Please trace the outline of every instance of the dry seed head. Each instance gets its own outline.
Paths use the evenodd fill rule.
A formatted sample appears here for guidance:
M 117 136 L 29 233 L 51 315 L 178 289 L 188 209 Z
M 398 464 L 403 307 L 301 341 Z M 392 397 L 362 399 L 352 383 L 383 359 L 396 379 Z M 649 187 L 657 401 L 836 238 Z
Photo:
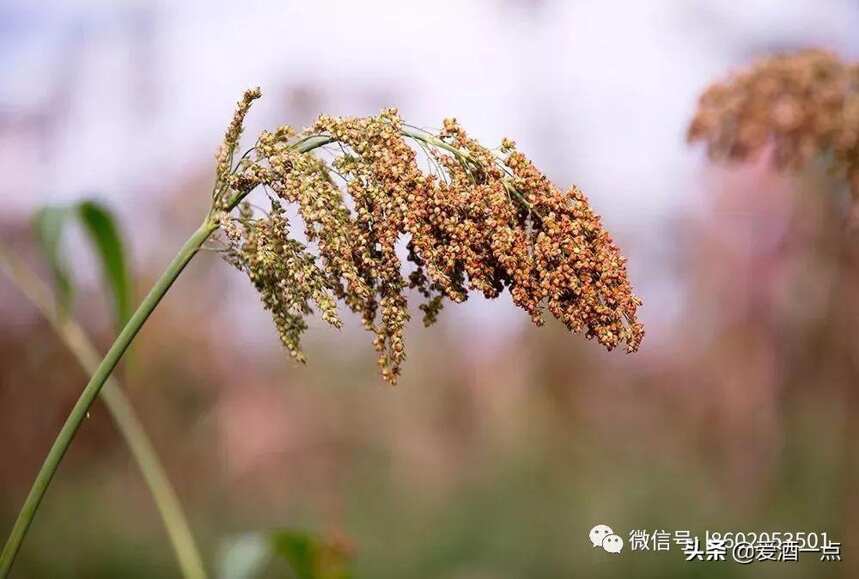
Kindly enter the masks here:
M 700 98 L 698 110 L 688 130 L 688 141 L 705 141 L 710 158 L 743 161 L 754 159 L 769 145 L 773 150 L 773 159 L 778 168 L 800 169 L 815 157 L 829 153 L 833 154 L 833 168 L 849 180 L 853 194 L 859 197 L 859 65 L 844 62 L 829 52 L 818 50 L 807 50 L 762 59 L 747 69 L 736 73 L 725 81 L 711 85 Z
M 234 153 L 237 146 L 243 130 L 244 119 L 251 106 L 253 101 L 261 97 L 261 92 L 258 86 L 256 88 L 246 90 L 242 98 L 237 104 L 236 110 L 232 120 L 227 129 L 224 140 L 216 157 L 217 163 L 216 173 L 217 175 L 217 183 L 222 183 L 230 172 Z
M 411 288 L 424 296 L 424 324 L 435 322 L 445 299 L 461 303 L 475 290 L 492 299 L 506 289 L 538 326 L 546 309 L 574 332 L 583 332 L 609 349 L 622 345 L 635 352 L 644 334 L 636 315 L 641 302 L 632 292 L 623 258 L 581 191 L 574 187 L 562 193 L 507 139 L 503 140 L 500 157 L 470 138 L 454 119 L 446 119 L 437 136 L 405 126 L 394 109 L 386 109 L 377 117 L 351 118 L 320 116 L 312 127 L 297 135 L 287 127 L 263 133 L 247 156 L 234 167 L 218 171 L 215 205 L 229 247 L 225 258 L 249 276 L 275 320 L 282 341 L 292 355 L 301 361 L 300 338 L 314 303 L 326 321 L 338 326 L 337 299 L 360 316 L 371 333 L 383 378 L 395 383 L 406 355 L 403 332 L 410 317 L 406 292 Z M 270 199 L 270 211 L 260 216 L 237 202 L 259 187 Z M 224 148 L 233 152 L 249 102 L 259 95 L 251 92 L 240 104 Z M 284 206 L 295 206 L 305 225 L 304 235 L 314 250 L 294 240 Z M 410 272 L 406 276 L 396 245 L 406 239 Z M 330 162 L 310 152 L 325 143 L 334 157 Z M 426 170 L 418 163 L 418 151 L 426 154 Z

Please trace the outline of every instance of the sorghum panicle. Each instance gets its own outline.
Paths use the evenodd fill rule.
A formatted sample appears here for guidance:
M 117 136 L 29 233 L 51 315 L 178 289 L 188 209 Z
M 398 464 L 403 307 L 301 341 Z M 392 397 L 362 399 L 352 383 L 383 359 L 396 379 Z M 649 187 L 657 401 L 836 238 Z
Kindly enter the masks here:
M 832 153 L 834 169 L 848 179 L 853 195 L 859 197 L 859 65 L 845 62 L 829 52 L 818 50 L 806 50 L 794 53 L 763 58 L 747 69 L 734 74 L 725 81 L 711 85 L 700 98 L 698 110 L 688 130 L 688 141 L 705 141 L 711 158 L 743 161 L 753 159 L 768 147 L 772 147 L 774 162 L 778 168 L 800 169 L 817 156 Z
M 252 149 L 234 166 L 232 160 L 244 116 L 259 90 L 246 92 L 229 127 L 219 159 L 214 201 L 228 244 L 227 259 L 250 277 L 274 319 L 283 343 L 292 355 L 303 362 L 299 341 L 314 303 L 326 321 L 338 327 L 337 300 L 361 316 L 365 327 L 372 332 L 383 378 L 395 383 L 405 356 L 403 332 L 409 317 L 406 292 L 414 288 L 427 300 L 421 307 L 427 326 L 435 321 L 445 299 L 462 303 L 473 289 L 492 299 L 507 289 L 516 303 L 540 326 L 546 309 L 574 332 L 584 332 L 610 350 L 621 344 L 635 352 L 644 334 L 636 315 L 640 300 L 632 293 L 623 257 L 577 187 L 561 193 L 507 138 L 496 153 L 471 140 L 453 118 L 446 121 L 438 136 L 405 126 L 394 108 L 368 118 L 319 117 L 313 126 L 299 134 L 288 127 L 262 133 Z M 305 227 L 305 236 L 314 251 L 291 237 L 285 206 L 295 205 Z M 270 210 L 262 216 L 240 201 L 259 187 L 270 198 Z M 313 139 L 323 140 L 334 157 L 329 163 L 303 147 Z M 399 240 L 406 240 L 411 271 L 406 276 L 397 249 Z M 426 171 L 419 164 L 418 150 L 426 153 Z

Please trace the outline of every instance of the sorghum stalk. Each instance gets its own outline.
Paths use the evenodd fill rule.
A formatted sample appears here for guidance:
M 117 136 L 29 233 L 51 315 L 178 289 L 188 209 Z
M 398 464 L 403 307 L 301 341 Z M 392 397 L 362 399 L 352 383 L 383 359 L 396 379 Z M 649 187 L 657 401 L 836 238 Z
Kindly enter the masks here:
M 187 241 L 124 327 L 95 371 L 72 410 L 51 448 L 33 484 L 0 556 L 0 579 L 7 576 L 35 514 L 54 475 L 74 436 L 106 381 L 145 322 L 183 270 L 210 235 L 216 230 L 217 226 L 207 219 Z
M 281 341 L 295 359 L 304 361 L 299 341 L 315 304 L 323 320 L 339 328 L 338 299 L 358 315 L 371 333 L 383 379 L 395 384 L 405 357 L 404 328 L 410 317 L 405 291 L 411 287 L 424 296 L 424 325 L 434 323 L 445 299 L 465 302 L 471 290 L 493 299 L 508 289 L 515 304 L 524 309 L 539 326 L 546 310 L 573 332 L 583 332 L 610 350 L 623 344 L 630 353 L 638 349 L 645 330 L 635 315 L 642 301 L 632 292 L 623 257 L 580 189 L 558 190 L 507 138 L 501 144 L 502 157 L 471 139 L 454 119 L 447 119 L 438 136 L 403 125 L 395 109 L 386 109 L 378 117 L 344 118 L 322 116 L 299 139 L 288 125 L 260 135 L 254 147 L 233 163 L 245 116 L 260 91 L 246 91 L 228 128 L 218 158 L 210 212 L 201 227 L 191 236 L 119 335 L 87 385 L 51 449 L 0 556 L 0 579 L 5 577 L 51 479 L 92 402 L 134 337 L 189 261 L 216 230 L 222 229 L 227 245 L 225 258 L 248 275 L 274 319 Z M 292 236 L 284 204 L 298 205 L 308 241 L 319 249 L 317 254 Z M 270 212 L 259 218 L 244 198 L 260 188 L 269 196 Z M 395 247 L 406 236 L 413 271 L 405 279 Z M 332 143 L 343 154 L 330 164 L 308 152 Z M 435 173 L 422 171 L 406 138 L 419 143 Z M 345 192 L 333 180 L 332 173 L 345 181 Z M 344 202 L 344 192 L 352 198 L 352 209 Z
M 161 517 L 185 579 L 206 579 L 205 567 L 179 499 L 143 426 L 115 378 L 109 377 L 100 395 L 118 430 L 125 440 L 131 454 L 139 468 Z M 98 351 L 87 337 L 82 327 L 69 316 L 58 316 L 52 304 L 49 289 L 8 251 L 0 245 L 0 267 L 26 298 L 42 313 L 65 346 L 71 351 L 79 365 L 89 374 L 93 374 L 97 369 L 100 359 Z

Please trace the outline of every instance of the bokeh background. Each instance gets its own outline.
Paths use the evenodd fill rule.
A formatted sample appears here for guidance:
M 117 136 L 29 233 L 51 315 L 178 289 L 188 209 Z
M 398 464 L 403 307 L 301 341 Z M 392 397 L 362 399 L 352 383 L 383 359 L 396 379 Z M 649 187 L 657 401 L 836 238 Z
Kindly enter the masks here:
M 859 57 L 859 6 L 850 0 L 553 1 L 513 0 L 410 2 L 32 2 L 4 0 L 0 13 L 0 239 L 50 279 L 34 247 L 30 221 L 39 206 L 94 196 L 117 212 L 134 263 L 136 295 L 142 295 L 207 209 L 215 153 L 235 102 L 245 88 L 260 85 L 265 95 L 250 114 L 247 134 L 285 122 L 304 127 L 317 114 L 372 114 L 392 104 L 413 124 L 432 127 L 451 115 L 487 144 L 509 135 L 560 185 L 575 183 L 586 192 L 629 260 L 648 334 L 639 354 L 609 353 L 553 324 L 539 330 L 504 297 L 490 304 L 478 298 L 444 311 L 439 324 L 425 331 L 416 318 L 408 335 L 411 351 L 399 387 L 378 380 L 370 340 L 354 321 L 338 334 L 318 322 L 307 335 L 308 366 L 292 365 L 249 283 L 212 253 L 198 257 L 144 329 L 120 374 L 180 493 L 213 575 L 231 542 L 245 533 L 281 527 L 310 529 L 350 544 L 357 578 L 475 579 L 589 577 L 859 577 L 859 261 L 850 249 L 859 242 L 845 225 L 845 188 L 823 171 L 776 175 L 766 163 L 718 168 L 685 142 L 685 128 L 705 85 L 760 55 L 789 48 L 823 47 L 851 60 Z M 102 405 L 97 407 L 79 434 L 44 502 L 16 567 L 15 577 L 175 577 L 178 568 L 149 495 Z M 43 319 L 6 280 L 0 278 L 0 533 L 9 528 L 39 465 L 86 378 Z M 632 529 L 827 531 L 842 544 L 844 561 L 752 564 L 685 562 L 680 552 L 611 555 L 591 548 L 586 532 L 600 522 L 626 535 Z M 114 331 L 96 265 L 79 233 L 64 247 L 76 267 L 78 316 L 101 348 L 109 346 Z

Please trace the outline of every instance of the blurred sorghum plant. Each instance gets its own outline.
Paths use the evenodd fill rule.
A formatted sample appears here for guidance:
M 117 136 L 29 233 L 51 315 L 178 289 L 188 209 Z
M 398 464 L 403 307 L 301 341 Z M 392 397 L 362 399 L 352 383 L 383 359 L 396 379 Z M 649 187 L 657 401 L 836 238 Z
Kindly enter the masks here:
M 454 120 L 447 120 L 437 135 L 404 124 L 392 108 L 370 118 L 320 117 L 312 127 L 298 134 L 287 125 L 260 135 L 253 147 L 235 159 L 246 113 L 261 91 L 246 91 L 228 129 L 218 157 L 211 209 L 127 322 L 84 389 L 49 452 L 0 555 L 0 579 L 5 579 L 55 471 L 96 397 L 138 332 L 191 260 L 216 231 L 223 231 L 225 259 L 248 274 L 274 318 L 282 342 L 301 361 L 300 338 L 314 304 L 327 322 L 339 327 L 338 300 L 360 315 L 373 335 L 383 378 L 395 383 L 405 356 L 403 333 L 409 316 L 405 291 L 415 289 L 427 299 L 422 307 L 427 325 L 436 319 L 444 298 L 461 303 L 473 289 L 492 299 L 506 289 L 538 326 L 546 309 L 573 331 L 582 332 L 610 349 L 622 344 L 631 352 L 638 348 L 644 332 L 636 316 L 641 301 L 633 294 L 621 254 L 578 188 L 562 193 L 506 138 L 495 152 L 470 139 Z M 286 209 L 294 206 L 304 223 L 305 243 L 295 237 Z M 246 198 L 259 189 L 269 198 L 269 210 L 256 210 Z M 409 274 L 403 274 L 397 244 L 407 242 Z M 418 165 L 418 150 L 426 154 L 425 170 Z
M 700 98 L 698 110 L 688 129 L 688 141 L 705 141 L 711 158 L 744 161 L 752 159 L 771 146 L 775 165 L 781 169 L 800 169 L 817 157 L 831 155 L 831 165 L 836 172 L 847 179 L 854 197 L 859 198 L 859 65 L 843 61 L 831 53 L 820 50 L 805 50 L 799 52 L 763 58 L 747 69 L 709 87 Z
M 296 359 L 303 360 L 299 341 L 314 303 L 325 321 L 339 328 L 338 299 L 362 317 L 364 326 L 373 333 L 383 378 L 395 383 L 405 356 L 403 330 L 409 318 L 406 289 L 416 289 L 427 301 L 421 306 L 426 326 L 434 322 L 445 299 L 462 303 L 473 289 L 492 299 L 508 288 L 514 303 L 524 309 L 539 326 L 546 309 L 573 331 L 582 331 L 610 349 L 623 343 L 630 352 L 637 349 L 644 333 L 635 313 L 641 302 L 632 292 L 622 255 L 578 188 L 562 193 L 506 138 L 497 153 L 478 144 L 451 118 L 436 136 L 405 125 L 393 108 L 369 118 L 319 117 L 312 127 L 299 134 L 287 125 L 263 134 L 234 166 L 232 159 L 249 106 L 261 93 L 252 89 L 240 101 L 219 156 L 215 200 L 219 222 L 228 242 L 226 259 L 248 275 L 273 317 L 283 344 Z M 293 203 L 304 223 L 304 237 L 317 246 L 317 253 L 293 237 L 285 207 Z M 260 214 L 248 202 L 235 203 L 259 187 L 268 194 L 270 210 Z M 335 157 L 329 161 L 301 150 L 306 143 L 326 144 Z M 405 238 L 412 271 L 406 276 L 396 247 Z M 426 153 L 426 171 L 419 166 L 417 151 Z

